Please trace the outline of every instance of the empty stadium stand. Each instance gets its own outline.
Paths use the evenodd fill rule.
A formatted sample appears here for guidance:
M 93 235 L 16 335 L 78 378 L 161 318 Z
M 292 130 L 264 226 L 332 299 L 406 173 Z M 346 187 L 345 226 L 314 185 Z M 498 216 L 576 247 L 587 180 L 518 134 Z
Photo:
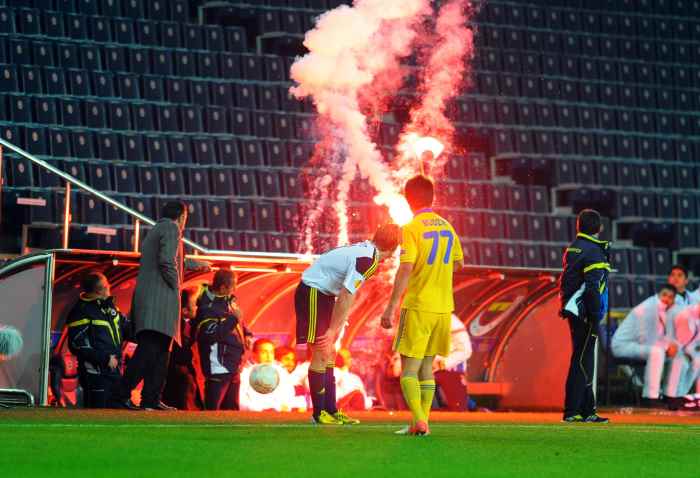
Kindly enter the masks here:
M 314 147 L 313 107 L 289 97 L 289 68 L 295 55 L 304 53 L 299 41 L 321 12 L 344 2 L 332 0 L 282 0 L 218 2 L 210 8 L 185 0 L 0 0 L 0 136 L 150 217 L 167 198 L 183 198 L 190 205 L 190 238 L 208 248 L 297 253 L 305 194 L 300 174 Z M 439 208 L 460 232 L 469 262 L 493 266 L 560 267 L 562 248 L 573 234 L 575 213 L 585 207 L 598 207 L 606 216 L 606 235 L 615 241 L 614 266 L 618 271 L 611 288 L 613 306 L 625 308 L 647 295 L 673 262 L 680 259 L 700 275 L 700 193 L 700 1 L 688 0 L 488 0 L 476 18 L 477 46 L 472 86 L 449 109 L 466 151 L 450 158 L 440 185 Z M 3 164 L 2 249 L 20 251 L 20 238 L 31 248 L 58 247 L 65 190 L 56 177 L 6 152 Z M 73 193 L 71 247 L 114 249 L 133 247 L 133 226 L 124 214 L 80 193 Z M 354 236 L 367 234 L 375 222 L 367 189 L 355 184 L 350 222 Z M 396 144 L 399 114 L 389 115 L 376 136 L 386 149 Z M 327 244 L 332 237 L 333 223 L 320 228 Z

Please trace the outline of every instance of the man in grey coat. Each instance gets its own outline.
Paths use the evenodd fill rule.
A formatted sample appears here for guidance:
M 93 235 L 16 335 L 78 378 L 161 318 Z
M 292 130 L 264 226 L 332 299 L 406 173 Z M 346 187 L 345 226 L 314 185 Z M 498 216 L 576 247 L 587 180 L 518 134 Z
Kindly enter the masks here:
M 184 256 L 182 238 L 188 214 L 186 205 L 178 200 L 165 203 L 162 210 L 161 218 L 152 230 L 147 234 L 142 247 L 140 267 L 132 303 L 131 315 L 135 330 L 138 346 L 134 355 L 128 364 L 121 384 L 120 398 L 127 408 L 137 408 L 129 398 L 132 391 L 143 378 L 144 383 L 142 393 L 141 408 L 148 410 L 175 410 L 161 402 L 161 395 L 167 374 L 170 351 L 173 339 L 177 344 L 181 344 L 180 329 L 180 303 L 181 291 L 184 275 Z

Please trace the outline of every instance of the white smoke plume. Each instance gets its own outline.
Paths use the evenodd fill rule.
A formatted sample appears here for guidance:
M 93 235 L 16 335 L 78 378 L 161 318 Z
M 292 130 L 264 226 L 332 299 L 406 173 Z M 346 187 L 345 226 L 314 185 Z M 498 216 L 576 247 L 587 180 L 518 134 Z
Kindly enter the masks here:
M 381 153 L 371 139 L 368 130 L 368 122 L 363 109 L 362 100 L 389 97 L 395 91 L 381 91 L 383 85 L 390 89 L 400 86 L 403 73 L 400 66 L 400 59 L 410 54 L 418 25 L 431 10 L 429 0 L 356 0 L 353 7 L 343 5 L 322 15 L 313 30 L 307 32 L 304 43 L 309 52 L 294 63 L 290 74 L 297 85 L 290 90 L 297 98 L 312 97 L 319 115 L 319 121 L 329 123 L 327 129 L 333 131 L 331 140 L 324 144 L 335 148 L 331 155 L 342 160 L 338 182 L 335 208 L 341 229 L 338 241 L 347 241 L 347 202 L 350 185 L 358 170 L 363 178 L 367 179 L 377 191 L 387 194 L 395 189 L 390 170 L 383 161 Z M 305 229 L 307 251 L 314 225 L 308 218 L 320 216 L 321 212 L 317 210 L 307 218 Z

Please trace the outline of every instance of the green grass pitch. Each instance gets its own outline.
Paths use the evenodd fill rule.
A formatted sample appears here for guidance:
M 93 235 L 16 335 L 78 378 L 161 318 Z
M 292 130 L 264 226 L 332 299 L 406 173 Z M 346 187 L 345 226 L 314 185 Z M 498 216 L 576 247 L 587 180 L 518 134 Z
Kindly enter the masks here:
M 392 434 L 402 423 L 383 421 L 381 414 L 358 426 L 332 427 L 315 427 L 295 417 L 272 415 L 254 419 L 235 414 L 116 412 L 97 412 L 37 410 L 33 412 L 0 411 L 0 469 L 3 478 L 26 477 L 119 477 L 261 477 L 551 477 L 694 477 L 700 473 L 700 422 L 648 425 L 643 424 L 573 425 L 557 423 L 551 418 L 520 423 L 484 418 L 471 422 L 452 423 L 448 421 L 433 423 L 430 437 L 405 437 Z

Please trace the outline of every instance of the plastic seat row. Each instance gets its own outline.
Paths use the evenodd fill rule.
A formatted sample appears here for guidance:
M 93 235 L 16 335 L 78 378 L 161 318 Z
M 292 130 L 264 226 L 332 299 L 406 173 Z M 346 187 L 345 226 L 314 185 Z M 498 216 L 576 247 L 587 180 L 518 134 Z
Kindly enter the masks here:
M 190 9 L 187 0 L 150 0 L 146 2 L 139 0 L 5 0 L 4 4 L 10 7 L 21 8 L 35 8 L 43 10 L 71 13 L 80 13 L 86 15 L 101 15 L 109 17 L 125 17 L 137 19 L 146 18 L 157 20 L 171 20 L 181 21 L 189 17 Z
M 312 155 L 313 143 L 297 141 L 261 140 L 250 137 L 234 137 L 230 135 L 208 136 L 199 135 L 122 133 L 103 131 L 96 132 L 80 129 L 48 128 L 42 126 L 26 127 L 0 123 L 0 136 L 32 154 L 54 158 L 121 160 L 139 162 L 214 165 L 272 166 L 276 168 L 303 167 Z M 485 158 L 479 161 L 485 167 Z
M 530 127 L 537 126 L 557 128 L 636 132 L 646 134 L 674 135 L 679 134 L 693 136 L 700 132 L 700 115 L 685 111 L 667 112 L 610 107 L 581 106 L 562 102 L 528 101 L 504 99 L 495 100 L 477 97 L 468 97 L 458 100 L 456 109 L 452 115 L 455 120 L 466 123 L 498 124 Z
M 608 158 L 642 159 L 685 162 L 695 162 L 700 155 L 700 142 L 689 139 L 673 139 L 669 137 L 659 137 L 628 134 L 596 133 L 568 130 L 501 129 L 495 128 L 491 134 L 495 155 L 518 153 L 524 155 L 533 154 L 571 156 L 598 156 Z
M 482 47 L 573 55 L 583 55 L 589 57 L 614 58 L 620 56 L 628 60 L 635 60 L 664 63 L 677 63 L 693 65 L 700 55 L 700 51 L 696 45 L 688 43 L 686 40 L 678 41 L 667 39 L 658 39 L 648 36 L 642 38 L 589 34 L 581 34 L 567 31 L 544 30 L 490 25 L 480 25 L 476 40 L 477 47 Z
M 658 192 L 646 190 L 637 191 L 627 188 L 618 190 L 608 189 L 591 189 L 581 187 L 577 189 L 558 191 L 557 196 L 557 205 L 561 207 L 573 207 L 575 212 L 590 207 L 600 210 L 604 214 L 612 218 L 643 217 L 671 219 L 696 219 L 700 210 L 700 195 L 693 193 L 684 193 Z
M 299 101 L 289 93 L 289 87 L 266 83 L 256 83 L 245 81 L 211 81 L 126 73 L 94 72 L 78 69 L 67 69 L 0 64 L 0 91 L 6 93 L 21 93 L 32 95 L 88 97 L 97 97 L 104 101 L 118 98 L 176 104 L 191 104 L 199 106 L 217 105 L 227 107 L 237 107 L 270 111 L 311 112 L 311 107 L 309 101 Z M 61 100 L 46 98 L 54 103 Z
M 35 41 L 5 36 L 0 36 L 0 62 L 16 65 L 65 68 L 99 72 L 104 71 L 144 74 L 171 75 L 182 77 L 191 77 L 233 79 L 243 79 L 280 82 L 288 80 L 287 73 L 293 60 L 273 55 L 259 55 L 246 53 L 210 52 L 176 49 L 154 49 L 140 46 L 98 45 L 75 42 Z
M 499 175 L 509 176 L 520 184 L 538 184 L 533 179 L 548 174 L 553 180 L 542 184 L 551 185 L 573 183 L 604 186 L 621 186 L 627 188 L 642 188 L 683 189 L 694 191 L 699 187 L 700 173 L 696 165 L 604 160 L 590 160 L 581 158 L 574 160 L 563 159 L 559 160 L 541 158 L 515 157 L 513 158 L 498 158 L 494 159 Z M 551 173 L 554 168 L 555 174 Z
M 655 64 L 645 61 L 631 61 L 617 57 L 613 59 L 599 59 L 585 56 L 581 57 L 575 55 L 490 49 L 484 48 L 478 52 L 475 62 L 478 71 L 493 71 L 516 75 L 525 75 L 563 77 L 630 84 L 655 85 L 671 88 L 697 88 L 700 83 L 700 69 L 690 60 L 691 66 L 676 64 Z
M 129 45 L 154 46 L 169 48 L 186 48 L 190 50 L 200 50 L 242 52 L 246 51 L 246 34 L 244 29 L 239 27 L 223 27 L 219 25 L 199 25 L 182 22 L 182 17 L 172 21 L 154 21 L 145 19 L 141 16 L 136 19 L 126 18 L 115 18 L 33 9 L 16 9 L 0 7 L 0 34 L 19 35 L 30 37 L 48 37 L 56 40 L 60 39 Z
M 671 38 L 687 40 L 692 38 L 693 32 L 700 31 L 700 19 L 690 20 L 688 16 L 700 17 L 700 5 L 690 0 L 686 1 L 657 2 L 653 0 L 638 0 L 608 1 L 589 0 L 581 1 L 562 0 L 558 2 L 541 1 L 541 6 L 494 2 L 487 3 L 478 18 L 481 21 L 502 25 L 525 26 L 538 29 L 547 28 L 555 30 L 578 31 L 646 37 Z M 673 18 L 645 15 L 646 14 L 679 14 L 682 18 Z M 567 9 L 553 8 L 557 3 Z M 586 10 L 580 10 L 572 7 L 580 7 Z
M 618 106 L 624 108 L 641 108 L 649 110 L 686 111 L 694 111 L 700 101 L 697 90 L 675 90 L 671 88 L 613 83 L 550 77 L 508 75 L 493 73 L 476 73 L 475 78 L 475 87 L 472 93 L 488 96 L 511 96 L 516 98 L 541 99 L 574 103 L 581 103 L 587 106 L 592 106 L 596 104 L 608 106 Z
M 268 138 L 312 140 L 316 137 L 313 116 L 299 113 L 272 113 L 264 111 L 214 106 L 185 105 L 181 106 L 119 101 L 105 101 L 101 99 L 82 100 L 72 99 L 55 100 L 51 98 L 34 98 L 23 95 L 0 96 L 0 117 L 15 124 L 30 124 L 35 122 L 49 126 L 82 127 L 97 129 L 111 129 L 121 131 L 202 133 L 217 134 L 230 134 Z

